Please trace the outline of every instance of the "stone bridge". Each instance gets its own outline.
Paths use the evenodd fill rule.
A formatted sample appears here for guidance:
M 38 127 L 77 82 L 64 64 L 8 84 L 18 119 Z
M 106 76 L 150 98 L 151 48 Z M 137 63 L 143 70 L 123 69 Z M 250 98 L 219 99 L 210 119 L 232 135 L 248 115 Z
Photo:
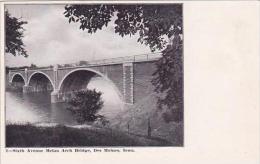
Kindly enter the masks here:
M 90 61 L 83 65 L 79 66 L 61 67 L 56 66 L 45 68 L 34 68 L 36 69 L 29 68 L 22 70 L 10 70 L 8 76 L 8 80 L 11 85 L 20 85 L 23 89 L 23 93 L 44 91 L 51 90 L 51 103 L 61 102 L 65 100 L 67 95 L 81 89 L 85 89 L 92 77 L 101 77 L 110 82 L 120 97 L 125 103 L 134 104 L 146 96 L 153 92 L 151 81 L 154 72 L 156 68 L 155 63 L 161 55 L 159 54 L 147 54 L 145 55 L 140 55 L 127 57 Z

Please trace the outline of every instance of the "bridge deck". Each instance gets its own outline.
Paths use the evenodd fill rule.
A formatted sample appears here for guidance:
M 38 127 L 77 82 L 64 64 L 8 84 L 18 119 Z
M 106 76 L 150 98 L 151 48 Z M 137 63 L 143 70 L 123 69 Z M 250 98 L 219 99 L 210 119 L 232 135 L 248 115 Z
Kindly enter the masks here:
M 98 60 L 86 61 L 87 63 L 88 64 L 80 65 L 77 63 L 70 63 L 71 66 L 68 67 L 64 66 L 57 68 L 58 69 L 78 68 L 87 67 L 100 66 L 105 65 L 120 64 L 130 62 L 141 62 L 158 60 L 161 56 L 161 54 L 159 51 L 158 53 L 144 54 L 132 56 L 121 57 L 104 59 Z M 50 67 L 39 67 L 35 68 L 28 68 L 28 70 L 51 70 L 54 68 Z M 10 70 L 10 72 L 15 72 L 24 71 L 24 69 L 17 69 L 13 70 Z

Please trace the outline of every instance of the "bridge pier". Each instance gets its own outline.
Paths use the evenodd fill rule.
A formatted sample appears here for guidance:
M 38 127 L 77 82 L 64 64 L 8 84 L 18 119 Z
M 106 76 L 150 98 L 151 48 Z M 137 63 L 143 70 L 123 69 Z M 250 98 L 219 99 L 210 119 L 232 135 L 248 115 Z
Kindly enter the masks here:
M 57 90 L 53 90 L 55 91 L 51 92 L 51 103 L 55 103 L 62 102 L 62 101 L 59 95 L 59 91 Z
M 33 91 L 33 87 L 32 86 L 24 85 L 23 88 L 23 93 L 28 93 Z
M 134 96 L 133 91 L 134 87 L 133 89 L 134 76 L 133 67 L 134 67 L 132 62 L 127 62 L 129 63 L 123 63 L 123 91 L 124 99 L 125 103 L 132 104 L 134 104 Z

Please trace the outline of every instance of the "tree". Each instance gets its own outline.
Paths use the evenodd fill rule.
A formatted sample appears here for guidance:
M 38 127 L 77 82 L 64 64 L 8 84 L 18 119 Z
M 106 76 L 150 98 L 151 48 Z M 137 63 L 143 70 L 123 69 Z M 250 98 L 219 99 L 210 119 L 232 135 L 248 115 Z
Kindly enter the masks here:
M 36 65 L 32 63 L 30 66 L 30 68 L 37 68 L 37 66 Z
M 114 27 L 116 33 L 123 37 L 129 35 L 129 36 L 139 34 L 138 42 L 149 46 L 152 51 L 158 50 L 162 52 L 162 56 L 157 63 L 157 67 L 152 83 L 155 87 L 155 91 L 162 94 L 158 98 L 158 107 L 161 109 L 167 108 L 167 112 L 174 116 L 168 121 L 181 121 L 183 116 L 183 68 L 182 63 L 183 57 L 182 48 L 183 50 L 182 37 L 183 30 L 182 21 L 182 4 L 168 4 L 146 5 L 115 5 L 109 4 L 107 5 L 101 4 L 95 5 L 66 5 L 64 15 L 68 18 L 69 23 L 76 22 L 80 23 L 79 29 L 85 30 L 89 33 L 94 33 L 98 30 L 102 30 L 103 26 L 108 26 L 108 24 L 115 16 Z
M 158 100 L 157 104 L 160 110 L 165 108 L 169 110 L 164 113 L 163 117 L 166 122 L 174 121 L 178 122 L 183 120 L 183 54 L 183 49 L 182 40 L 179 35 L 172 39 L 172 44 L 169 44 L 166 49 L 162 53 L 163 57 L 158 60 L 157 64 L 157 69 L 152 80 L 152 82 L 155 87 L 155 91 L 158 93 L 164 93 L 158 96 Z
M 64 67 L 72 67 L 72 65 L 70 64 L 64 64 Z
M 22 39 L 24 36 L 23 34 L 25 30 L 24 29 L 22 26 L 28 22 L 24 21 L 23 21 L 15 17 L 12 17 L 6 9 L 5 14 L 5 32 L 6 30 L 5 51 L 6 53 L 10 53 L 15 56 L 17 55 L 21 55 L 25 57 L 29 56 L 28 55 L 26 49 L 25 51 L 25 46 L 22 40 Z
M 6 75 L 9 73 L 10 69 L 11 68 L 7 66 L 6 65 L 5 70 Z
M 87 89 L 87 90 L 78 91 L 74 93 L 74 95 L 68 102 L 69 106 L 67 109 L 71 111 L 75 116 L 77 121 L 80 123 L 88 122 L 92 122 L 99 118 L 99 114 L 98 116 L 97 113 L 103 106 L 103 102 L 101 99 L 101 97 L 102 93 L 95 90 L 96 89 L 92 90 Z
M 60 64 L 55 65 L 58 67 L 56 68 L 60 68 L 64 67 Z
M 89 63 L 86 61 L 79 61 L 79 66 L 87 65 Z

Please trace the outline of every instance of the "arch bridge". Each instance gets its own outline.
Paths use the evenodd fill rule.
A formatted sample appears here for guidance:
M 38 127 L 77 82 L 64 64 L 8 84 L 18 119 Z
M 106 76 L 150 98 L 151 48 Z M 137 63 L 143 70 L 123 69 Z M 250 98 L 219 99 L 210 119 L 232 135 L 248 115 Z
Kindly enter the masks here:
M 110 82 L 121 98 L 125 103 L 134 104 L 146 96 L 153 92 L 153 87 L 151 83 L 152 75 L 155 71 L 156 67 L 155 63 L 160 58 L 161 54 L 144 54 L 146 55 L 141 55 L 126 57 L 90 61 L 81 66 L 58 67 L 58 66 L 43 68 L 11 70 L 8 75 L 8 80 L 12 85 L 21 86 L 24 93 L 46 91 L 51 91 L 51 102 L 54 103 L 63 101 L 73 92 L 78 90 L 85 89 L 92 77 L 101 77 Z

